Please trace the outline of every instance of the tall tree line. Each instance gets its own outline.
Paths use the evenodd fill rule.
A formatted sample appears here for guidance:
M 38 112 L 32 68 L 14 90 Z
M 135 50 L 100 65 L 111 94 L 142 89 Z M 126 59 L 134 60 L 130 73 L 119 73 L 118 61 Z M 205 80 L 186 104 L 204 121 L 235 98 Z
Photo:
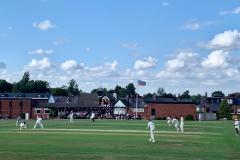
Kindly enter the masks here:
M 55 96 L 74 96 L 79 94 L 83 92 L 80 90 L 78 85 L 76 81 L 73 79 L 68 82 L 67 86 L 63 85 L 64 86 L 54 88 L 50 88 L 50 84 L 46 81 L 38 80 L 31 80 L 30 78 L 30 74 L 27 70 L 23 75 L 20 81 L 18 82 L 10 83 L 3 79 L 0 79 L 0 93 L 14 92 L 15 93 L 50 93 L 50 92 Z M 177 95 L 171 93 L 167 93 L 164 88 L 158 88 L 156 92 L 144 94 L 143 97 L 145 99 L 162 98 L 183 99 L 190 99 L 197 104 L 199 104 L 201 100 L 201 95 L 199 94 L 194 95 L 190 95 L 190 91 L 188 90 L 187 90 L 182 93 Z M 118 85 L 113 89 L 107 90 L 109 89 L 103 88 L 103 91 L 105 95 L 116 93 L 118 99 L 119 98 L 135 98 L 137 94 L 136 92 L 136 88 L 133 83 L 130 83 L 124 87 Z M 225 96 L 223 92 L 221 91 L 215 91 L 212 93 L 212 97 L 223 97 Z M 94 89 L 90 92 L 93 93 L 97 93 L 98 89 Z
M 12 93 L 10 92 L 17 93 L 50 93 L 50 92 L 55 96 L 68 96 L 77 95 L 83 91 L 79 90 L 77 82 L 74 80 L 73 79 L 68 82 L 68 86 L 64 86 L 55 88 L 50 88 L 50 86 L 48 82 L 47 81 L 37 80 L 31 80 L 30 78 L 30 74 L 28 71 L 24 73 L 20 81 L 18 82 L 10 83 L 5 80 L 1 79 L 0 80 L 0 93 Z

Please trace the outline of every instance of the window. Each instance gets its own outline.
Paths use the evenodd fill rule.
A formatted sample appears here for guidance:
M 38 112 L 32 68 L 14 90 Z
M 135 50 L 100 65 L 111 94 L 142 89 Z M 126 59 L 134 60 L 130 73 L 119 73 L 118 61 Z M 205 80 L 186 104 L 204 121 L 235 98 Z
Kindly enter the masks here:
M 233 108 L 230 109 L 231 113 L 231 114 L 235 114 L 235 109 Z
M 237 108 L 237 114 L 240 114 L 240 108 Z
M 156 113 L 155 109 L 151 109 L 151 115 L 154 116 L 156 115 Z
M 40 108 L 36 108 L 35 111 L 36 114 L 41 114 L 41 109 Z
M 44 112 L 45 110 L 45 114 L 50 114 L 50 109 L 46 108 L 45 108 Z
M 233 104 L 233 99 L 228 99 L 227 102 L 228 100 L 228 104 Z

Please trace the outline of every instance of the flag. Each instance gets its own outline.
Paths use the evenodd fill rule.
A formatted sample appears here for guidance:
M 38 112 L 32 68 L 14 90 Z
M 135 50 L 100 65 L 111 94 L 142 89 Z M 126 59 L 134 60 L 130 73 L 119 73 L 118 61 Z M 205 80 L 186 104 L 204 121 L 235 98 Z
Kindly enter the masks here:
M 141 80 L 138 80 L 138 85 L 141 86 L 146 86 L 146 82 Z

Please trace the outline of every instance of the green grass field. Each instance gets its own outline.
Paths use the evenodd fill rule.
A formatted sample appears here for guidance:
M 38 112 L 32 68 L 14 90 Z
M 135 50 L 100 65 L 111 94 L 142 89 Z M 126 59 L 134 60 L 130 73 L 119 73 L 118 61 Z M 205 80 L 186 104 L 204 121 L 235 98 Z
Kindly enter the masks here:
M 185 159 L 198 160 L 221 160 L 240 159 L 240 136 L 235 136 L 234 128 L 231 121 L 197 122 L 185 121 L 185 133 L 176 133 L 175 127 L 168 127 L 166 121 L 154 121 L 156 126 L 156 134 L 155 132 L 156 143 L 148 142 L 149 134 L 146 128 L 147 121 L 143 120 L 125 120 L 121 121 L 111 120 L 97 120 L 94 124 L 89 120 L 75 120 L 74 124 L 69 124 L 69 120 L 44 120 L 44 130 L 32 130 L 35 121 L 30 121 L 26 130 L 21 131 L 16 128 L 14 120 L 0 120 L 0 160 L 15 160 L 19 159 L 26 160 L 34 159 L 35 160 L 41 160 L 45 159 L 52 160 L 120 160 L 174 160 L 178 159 L 181 160 Z

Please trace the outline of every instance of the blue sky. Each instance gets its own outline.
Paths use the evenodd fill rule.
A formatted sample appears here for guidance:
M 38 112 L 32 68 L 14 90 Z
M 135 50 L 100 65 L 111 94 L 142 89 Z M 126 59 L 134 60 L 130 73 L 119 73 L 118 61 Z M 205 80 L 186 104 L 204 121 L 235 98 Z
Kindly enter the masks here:
M 100 86 L 113 89 L 117 84 L 124 86 L 131 82 L 136 83 L 138 78 L 147 82 L 147 86 L 139 89 L 139 93 L 156 92 L 158 87 L 163 87 L 168 92 L 180 93 L 187 89 L 193 94 L 198 93 L 211 92 L 215 90 L 222 90 L 227 93 L 238 91 L 240 79 L 239 70 L 240 22 L 240 1 L 214 0 L 209 1 L 195 0 L 125 0 L 118 1 L 106 0 L 2 0 L 0 7 L 0 78 L 13 82 L 18 81 L 25 71 L 30 71 L 32 79 L 40 79 L 49 81 L 52 87 L 66 85 L 70 79 L 75 79 L 81 89 L 88 92 Z

